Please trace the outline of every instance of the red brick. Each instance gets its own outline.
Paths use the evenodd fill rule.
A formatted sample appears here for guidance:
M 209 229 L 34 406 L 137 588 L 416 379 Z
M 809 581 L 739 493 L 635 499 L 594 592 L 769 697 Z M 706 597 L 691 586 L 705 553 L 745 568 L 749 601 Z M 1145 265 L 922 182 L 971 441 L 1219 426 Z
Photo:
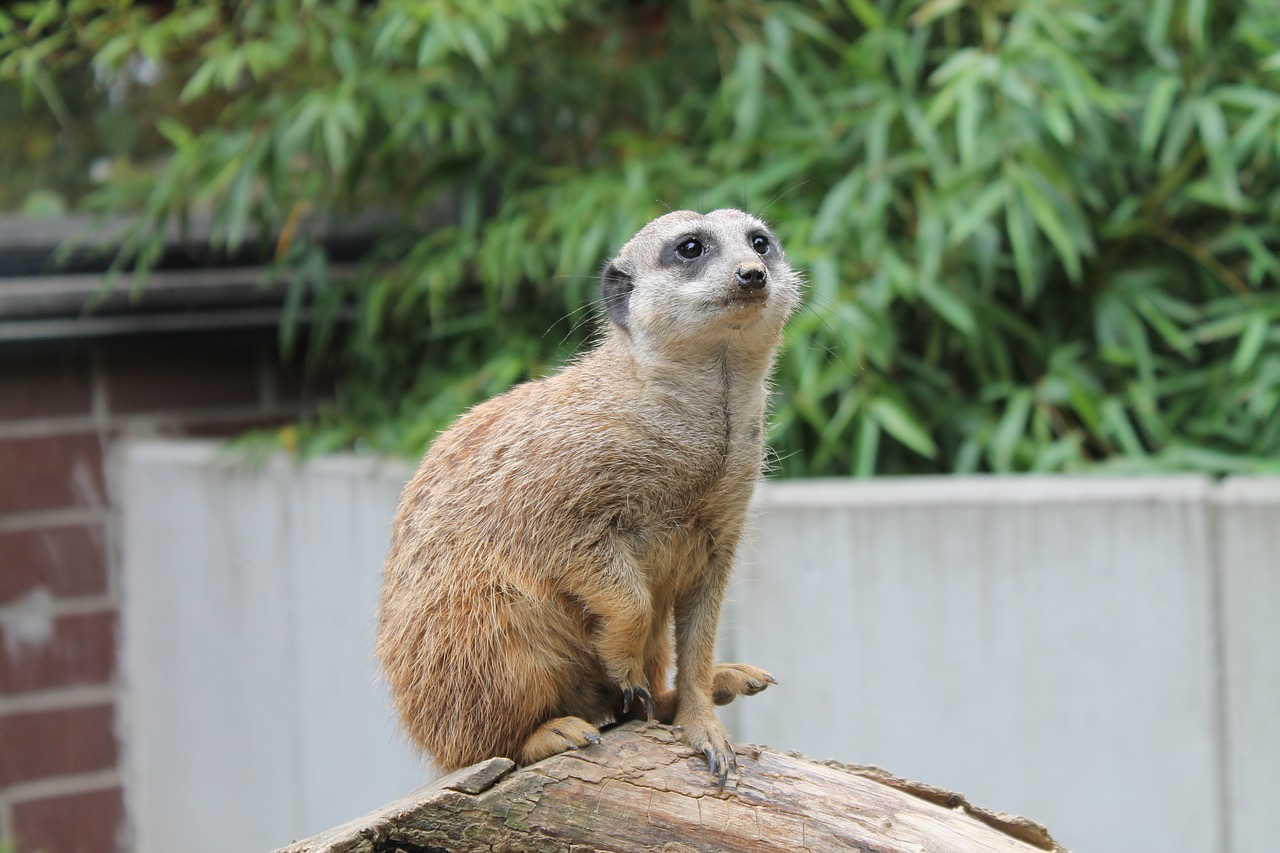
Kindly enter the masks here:
M 52 526 L 0 533 L 0 605 L 7 604 L 41 587 L 48 589 L 56 597 L 91 596 L 107 592 L 107 573 L 102 526 L 96 525 Z
M 12 834 L 16 839 L 18 853 L 116 853 L 121 849 L 125 815 L 122 789 L 117 788 L 18 802 L 13 805 Z
M 13 438 L 0 440 L 0 513 L 84 506 L 103 506 L 106 502 L 102 473 L 102 448 L 97 435 L 92 433 L 74 433 L 36 438 Z
M 100 685 L 109 683 L 114 671 L 116 614 L 112 612 L 60 616 L 53 619 L 50 634 L 44 642 L 26 640 L 10 635 L 13 620 L 0 627 L 0 696 L 77 685 Z M 37 614 L 32 620 L 39 626 Z
M 113 725 L 113 709 L 109 704 L 85 707 L 12 714 L 0 716 L 0 787 L 45 778 L 98 771 L 115 767 L 118 757 Z
M 112 414 L 130 414 L 231 406 L 252 405 L 259 401 L 258 371 L 258 351 L 251 347 L 193 347 L 188 349 L 168 348 L 163 350 L 133 349 L 110 353 L 104 361 L 108 393 L 108 405 Z
M 86 356 L 63 354 L 46 356 L 5 356 L 4 368 L 0 373 L 0 420 L 81 415 L 87 415 L 91 412 L 92 399 L 89 363 Z

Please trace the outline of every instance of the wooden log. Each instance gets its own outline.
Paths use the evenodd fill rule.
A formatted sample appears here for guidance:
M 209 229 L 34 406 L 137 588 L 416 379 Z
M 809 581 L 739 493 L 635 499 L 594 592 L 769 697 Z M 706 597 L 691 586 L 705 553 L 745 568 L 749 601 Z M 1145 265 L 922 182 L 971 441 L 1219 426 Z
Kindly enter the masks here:
M 555 756 L 518 770 L 508 758 L 494 758 L 445 776 L 408 796 L 363 817 L 283 849 L 280 853 L 435 853 L 482 850 L 497 853 L 540 853 L 546 851 L 631 853 L 709 851 L 763 852 L 789 850 L 919 853 L 923 851 L 989 851 L 993 853 L 1064 852 L 1043 827 L 1027 819 L 977 808 L 957 793 L 898 778 L 878 768 L 818 761 L 760 746 L 738 746 L 739 768 L 723 791 L 717 789 L 702 755 L 678 742 L 670 726 L 632 722 L 605 731 L 599 745 Z

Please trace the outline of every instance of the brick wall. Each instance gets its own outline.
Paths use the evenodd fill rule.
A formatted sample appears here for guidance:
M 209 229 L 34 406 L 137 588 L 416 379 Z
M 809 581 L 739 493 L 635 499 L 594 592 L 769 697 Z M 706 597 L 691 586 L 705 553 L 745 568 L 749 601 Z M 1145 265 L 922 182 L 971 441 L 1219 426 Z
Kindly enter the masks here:
M 221 435 L 294 418 L 325 390 L 277 363 L 271 332 L 202 334 L 0 348 L 0 836 L 22 853 L 114 853 L 129 847 L 118 743 L 116 649 L 120 596 L 110 462 L 112 445 L 122 436 L 135 433 Z

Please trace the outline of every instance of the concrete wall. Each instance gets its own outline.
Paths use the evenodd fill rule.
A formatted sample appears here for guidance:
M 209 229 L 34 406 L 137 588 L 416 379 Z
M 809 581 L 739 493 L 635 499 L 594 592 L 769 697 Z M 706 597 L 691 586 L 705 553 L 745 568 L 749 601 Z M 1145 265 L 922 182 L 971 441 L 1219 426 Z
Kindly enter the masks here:
M 724 655 L 768 667 L 780 685 L 721 711 L 736 738 L 864 764 L 961 790 L 977 803 L 1043 820 L 1063 843 L 1080 851 L 1160 850 L 1260 853 L 1274 849 L 1280 740 L 1280 481 L 1142 480 L 1024 478 L 772 484 L 760 496 L 756 533 L 738 573 L 722 628 Z M 346 457 L 318 460 L 300 468 L 279 459 L 254 472 L 201 443 L 135 443 L 123 453 L 124 563 L 125 792 L 137 851 L 267 849 L 345 820 L 423 782 L 429 775 L 398 740 L 371 662 L 372 615 L 393 506 L 409 466 Z
M 367 811 L 419 785 L 429 774 L 397 739 L 384 696 L 375 681 L 371 642 L 379 573 L 397 495 L 406 475 L 403 464 L 382 467 L 354 458 L 329 458 L 301 469 L 279 458 L 255 471 L 219 455 L 212 444 L 175 442 L 134 445 L 124 453 L 124 575 L 123 654 L 126 799 L 136 853 L 259 851 L 280 846 Z
M 1219 495 L 1220 512 L 1216 529 L 1221 665 L 1214 675 L 1221 679 L 1223 704 L 1222 761 L 1226 772 L 1223 798 L 1227 811 L 1228 851 L 1270 851 L 1280 846 L 1280 690 L 1280 483 L 1273 479 L 1238 479 L 1226 482 Z
M 959 790 L 978 803 L 1044 821 L 1067 847 L 1082 851 L 1221 850 L 1220 761 L 1210 488 L 1203 480 L 1095 481 L 1017 480 L 926 481 L 774 487 L 761 511 L 760 530 L 729 628 L 733 652 L 777 672 L 781 685 L 741 709 L 737 729 L 744 740 L 786 745 L 806 753 L 881 765 L 897 773 Z

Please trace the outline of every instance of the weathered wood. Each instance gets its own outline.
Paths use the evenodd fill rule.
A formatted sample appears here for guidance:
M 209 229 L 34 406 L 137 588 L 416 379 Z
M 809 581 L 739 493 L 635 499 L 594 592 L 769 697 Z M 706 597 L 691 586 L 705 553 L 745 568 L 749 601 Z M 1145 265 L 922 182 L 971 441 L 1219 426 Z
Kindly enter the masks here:
M 1044 828 L 1026 819 L 976 808 L 959 794 L 898 778 L 878 768 L 817 761 L 764 747 L 739 746 L 739 769 L 722 792 L 715 787 L 703 757 L 677 741 L 670 727 L 636 722 L 606 730 L 599 746 L 561 754 L 517 771 L 509 759 L 495 758 L 453 773 L 378 811 L 283 849 L 280 853 L 439 853 L 446 851 L 552 851 L 629 853 L 707 851 L 853 850 L 880 853 L 917 853 L 921 851 L 1062 852 Z

